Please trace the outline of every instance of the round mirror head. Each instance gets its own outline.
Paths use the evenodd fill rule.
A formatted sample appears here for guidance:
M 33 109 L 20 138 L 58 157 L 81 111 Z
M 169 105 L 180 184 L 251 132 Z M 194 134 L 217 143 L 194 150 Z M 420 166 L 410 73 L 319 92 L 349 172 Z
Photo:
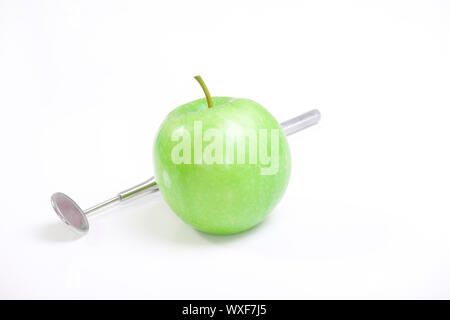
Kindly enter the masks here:
M 58 215 L 66 224 L 74 229 L 79 232 L 86 233 L 89 229 L 89 224 L 86 216 L 83 211 L 71 198 L 64 194 L 59 192 L 51 195 L 51 202 L 53 207 L 55 211 Z

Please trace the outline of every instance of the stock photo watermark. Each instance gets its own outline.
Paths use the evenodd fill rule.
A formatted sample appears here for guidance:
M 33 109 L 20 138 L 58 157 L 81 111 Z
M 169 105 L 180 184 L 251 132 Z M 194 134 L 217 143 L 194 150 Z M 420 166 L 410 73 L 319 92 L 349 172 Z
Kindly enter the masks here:
M 261 175 L 273 175 L 277 173 L 279 169 L 279 145 L 280 129 L 262 129 L 256 130 L 248 129 L 244 131 L 237 126 L 232 126 L 225 132 L 212 128 L 203 130 L 203 126 L 202 121 L 194 121 L 194 132 L 192 138 L 190 132 L 183 128 L 178 129 L 173 132 L 171 136 L 171 140 L 178 143 L 172 148 L 171 155 L 171 159 L 174 164 L 191 164 L 198 165 L 205 164 L 209 165 L 216 164 L 223 165 L 243 164 L 260 165 L 260 171 Z

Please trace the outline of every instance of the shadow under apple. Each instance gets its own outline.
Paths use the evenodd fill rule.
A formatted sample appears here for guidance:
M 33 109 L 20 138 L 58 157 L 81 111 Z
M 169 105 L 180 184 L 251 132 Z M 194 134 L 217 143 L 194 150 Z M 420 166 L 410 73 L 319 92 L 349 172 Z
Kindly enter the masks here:
M 220 244 L 235 241 L 247 237 L 263 228 L 265 224 L 264 222 L 247 231 L 231 235 L 215 235 L 202 232 L 195 229 L 178 218 L 165 202 L 160 194 L 149 199 L 140 199 L 127 205 L 123 213 L 123 218 L 122 222 L 123 230 L 129 233 L 133 236 L 150 241 L 166 242 L 187 245 L 203 245 Z

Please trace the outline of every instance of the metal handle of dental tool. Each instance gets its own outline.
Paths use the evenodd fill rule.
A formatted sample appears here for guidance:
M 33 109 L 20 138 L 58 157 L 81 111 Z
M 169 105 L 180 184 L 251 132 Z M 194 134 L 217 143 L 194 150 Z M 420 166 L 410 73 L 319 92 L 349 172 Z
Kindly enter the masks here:
M 152 177 L 147 180 L 137 185 L 127 189 L 121 192 L 114 197 L 108 200 L 102 202 L 83 211 L 78 205 L 78 204 L 65 194 L 59 192 L 55 193 L 51 196 L 51 203 L 56 213 L 62 220 L 64 222 L 75 230 L 85 234 L 89 229 L 89 225 L 87 217 L 102 209 L 126 199 L 129 199 L 142 194 L 155 192 L 159 190 L 155 178 Z M 316 124 L 320 121 L 321 115 L 319 111 L 315 109 L 296 117 L 280 123 L 281 126 L 286 136 L 288 136 Z
M 315 109 L 310 111 L 296 117 L 288 120 L 281 123 L 280 124 L 286 136 L 288 136 L 316 124 L 320 121 L 321 115 L 319 110 Z

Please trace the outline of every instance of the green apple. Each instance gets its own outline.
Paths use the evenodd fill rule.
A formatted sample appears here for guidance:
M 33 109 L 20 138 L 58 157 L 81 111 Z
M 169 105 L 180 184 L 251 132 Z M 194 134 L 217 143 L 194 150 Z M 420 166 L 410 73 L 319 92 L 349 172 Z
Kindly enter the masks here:
M 291 164 L 288 142 L 278 122 L 267 110 L 253 100 L 224 97 L 211 97 L 203 81 L 198 75 L 196 78 L 204 90 L 206 98 L 199 99 L 180 106 L 169 113 L 159 129 L 154 145 L 154 160 L 156 180 L 164 198 L 170 207 L 182 220 L 200 231 L 215 234 L 232 234 L 247 230 L 262 222 L 280 200 L 288 184 Z

